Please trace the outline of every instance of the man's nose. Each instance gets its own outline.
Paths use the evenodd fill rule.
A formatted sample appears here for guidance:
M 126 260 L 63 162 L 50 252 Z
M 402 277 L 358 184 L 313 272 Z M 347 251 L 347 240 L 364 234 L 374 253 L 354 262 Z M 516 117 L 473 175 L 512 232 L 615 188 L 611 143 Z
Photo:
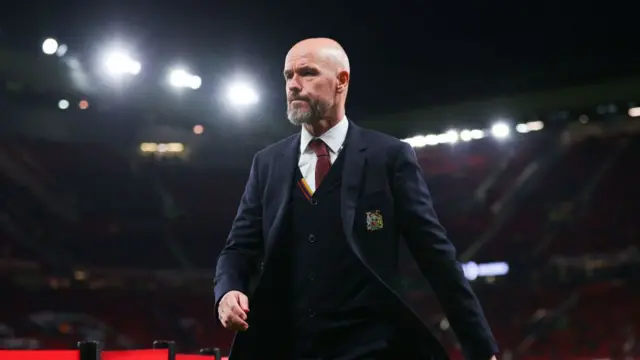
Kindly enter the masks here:
M 302 89 L 301 85 L 297 76 L 295 76 L 290 79 L 288 79 L 287 83 L 287 87 L 288 91 L 294 94 L 298 94 Z

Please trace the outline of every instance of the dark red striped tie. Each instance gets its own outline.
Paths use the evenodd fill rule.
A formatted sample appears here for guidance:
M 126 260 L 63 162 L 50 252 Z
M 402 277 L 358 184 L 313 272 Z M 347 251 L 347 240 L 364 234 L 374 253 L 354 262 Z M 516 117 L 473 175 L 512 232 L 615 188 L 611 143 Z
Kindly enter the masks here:
M 325 142 L 320 139 L 314 139 L 309 145 L 312 150 L 317 156 L 317 161 L 315 171 L 315 188 L 318 189 L 321 183 L 329 172 L 331 165 L 329 150 Z

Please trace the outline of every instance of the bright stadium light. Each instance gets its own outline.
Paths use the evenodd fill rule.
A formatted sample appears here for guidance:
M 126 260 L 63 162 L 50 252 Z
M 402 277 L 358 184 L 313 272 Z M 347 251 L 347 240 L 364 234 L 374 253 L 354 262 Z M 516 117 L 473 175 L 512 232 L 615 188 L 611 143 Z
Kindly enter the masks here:
M 57 49 L 56 51 L 56 55 L 59 57 L 63 57 L 67 52 L 68 50 L 68 46 L 65 44 L 60 44 Z
M 107 55 L 104 60 L 104 65 L 105 69 L 109 75 L 115 76 L 124 75 L 130 75 L 134 76 L 138 74 L 141 70 L 141 63 L 124 53 L 120 52 L 114 52 Z
M 63 99 L 58 102 L 58 108 L 62 110 L 65 110 L 69 108 L 69 101 L 65 99 Z
M 259 97 L 257 92 L 254 88 L 249 85 L 245 83 L 234 83 L 227 89 L 226 98 L 231 105 L 240 107 L 254 105 L 259 102 Z
M 457 131 L 455 130 L 450 130 L 446 132 L 446 133 L 438 135 L 438 142 L 441 143 L 448 143 L 452 144 L 457 143 L 459 139 L 459 135 Z
M 199 89 L 202 83 L 201 77 L 191 74 L 185 70 L 179 69 L 175 69 L 170 72 L 169 78 L 169 82 L 173 87 L 180 88 L 189 88 L 193 90 Z
M 42 51 L 47 55 L 51 55 L 55 54 L 58 50 L 59 45 L 58 44 L 57 40 L 56 40 L 52 38 L 48 38 L 43 42 L 42 47 Z
M 497 138 L 505 138 L 509 136 L 511 130 L 509 126 L 507 124 L 503 123 L 497 123 L 492 126 L 491 131 L 492 135 Z
M 473 140 L 471 130 L 462 130 L 460 133 L 460 140 L 467 142 Z

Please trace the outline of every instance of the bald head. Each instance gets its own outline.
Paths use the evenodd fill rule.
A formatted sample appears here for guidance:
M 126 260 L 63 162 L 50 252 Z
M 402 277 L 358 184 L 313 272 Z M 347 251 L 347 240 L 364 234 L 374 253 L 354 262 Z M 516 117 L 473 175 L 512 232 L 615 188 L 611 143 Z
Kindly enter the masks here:
M 287 56 L 303 53 L 313 53 L 323 60 L 329 65 L 336 68 L 338 72 L 341 70 L 350 71 L 350 67 L 349 60 L 346 53 L 340 44 L 335 40 L 327 38 L 311 38 L 299 42 L 291 48 Z
M 334 40 L 326 38 L 311 38 L 299 42 L 292 47 L 285 58 L 284 74 L 287 88 L 288 106 L 288 119 L 295 124 L 310 124 L 325 119 L 335 119 L 340 120 L 343 116 L 350 76 L 350 67 L 349 60 L 342 46 Z

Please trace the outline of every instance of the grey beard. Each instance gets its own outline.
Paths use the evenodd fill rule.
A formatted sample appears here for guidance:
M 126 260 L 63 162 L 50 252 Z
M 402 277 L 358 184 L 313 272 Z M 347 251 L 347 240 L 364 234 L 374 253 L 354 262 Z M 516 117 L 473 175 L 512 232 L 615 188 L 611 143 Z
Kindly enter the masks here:
M 295 125 L 312 124 L 320 120 L 326 113 L 329 108 L 330 107 L 323 104 L 315 103 L 311 103 L 309 109 L 307 110 L 291 108 L 288 108 L 287 113 L 287 117 L 290 122 Z
M 288 119 L 292 124 L 297 125 L 312 123 L 319 120 L 315 113 L 311 111 L 302 110 L 298 109 L 291 109 L 287 111 L 287 115 Z

